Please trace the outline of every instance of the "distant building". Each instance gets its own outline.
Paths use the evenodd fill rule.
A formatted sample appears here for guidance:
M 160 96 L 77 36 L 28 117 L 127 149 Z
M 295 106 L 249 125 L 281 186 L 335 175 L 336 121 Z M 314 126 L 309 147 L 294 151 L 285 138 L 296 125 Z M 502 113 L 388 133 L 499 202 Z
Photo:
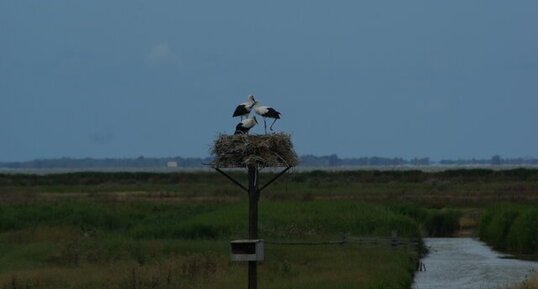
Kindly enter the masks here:
M 168 161 L 166 165 L 169 168 L 177 168 L 178 166 L 178 162 L 176 161 Z

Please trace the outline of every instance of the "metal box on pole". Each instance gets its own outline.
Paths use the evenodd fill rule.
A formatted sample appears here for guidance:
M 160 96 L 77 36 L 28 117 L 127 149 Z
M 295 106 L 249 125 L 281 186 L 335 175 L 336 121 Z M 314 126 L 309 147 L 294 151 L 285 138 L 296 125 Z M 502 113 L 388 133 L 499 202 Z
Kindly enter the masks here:
M 254 240 L 247 239 L 245 240 L 235 240 L 230 242 L 230 253 L 231 261 L 239 262 L 250 261 L 264 261 L 264 242 L 262 239 L 258 239 Z

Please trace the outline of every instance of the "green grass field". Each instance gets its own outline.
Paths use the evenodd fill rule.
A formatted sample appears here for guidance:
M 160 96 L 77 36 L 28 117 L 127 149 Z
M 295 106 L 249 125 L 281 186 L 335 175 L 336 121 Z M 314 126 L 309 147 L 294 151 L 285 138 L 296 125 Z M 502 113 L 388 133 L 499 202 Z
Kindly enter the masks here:
M 528 169 L 518 169 L 498 171 L 479 169 L 472 170 L 452 170 L 441 172 L 403 171 L 356 171 L 326 172 L 320 171 L 288 173 L 280 180 L 263 192 L 262 198 L 274 200 L 350 199 L 386 204 L 416 204 L 441 207 L 451 206 L 476 207 L 503 202 L 538 203 L 538 170 Z M 84 172 L 76 173 L 41 175 L 18 175 L 0 174 L 0 201 L 9 202 L 49 201 L 68 198 L 87 199 L 100 199 L 104 201 L 126 200 L 169 201 L 175 202 L 189 200 L 239 201 L 244 198 L 245 193 L 216 172 L 170 173 L 100 173 Z M 232 171 L 232 175 L 246 184 L 246 174 Z M 275 173 L 262 173 L 260 177 L 262 183 L 272 177 Z
M 229 263 L 228 240 L 244 237 L 246 232 L 246 207 L 244 203 L 212 204 L 174 204 L 78 202 L 61 202 L 6 205 L 1 206 L 0 243 L 0 285 L 9 288 L 110 288 L 238 288 L 246 282 L 246 265 Z M 412 248 L 393 248 L 383 245 L 366 248 L 354 244 L 336 245 L 288 245 L 266 244 L 266 260 L 260 267 L 260 287 L 275 288 L 407 288 L 411 282 L 418 251 Z M 266 201 L 260 205 L 260 234 L 265 240 L 282 241 L 316 241 L 337 240 L 343 232 L 351 236 L 390 236 L 392 230 L 398 229 L 401 237 L 417 238 L 421 235 L 418 223 L 411 218 L 386 207 L 353 202 L 328 200 L 303 202 L 286 201 L 282 202 Z
M 0 175 L 0 288 L 246 288 L 246 265 L 229 262 L 228 241 L 247 237 L 247 195 L 216 173 L 73 173 L 46 175 Z M 419 238 L 423 236 L 447 236 L 466 228 L 474 228 L 481 219 L 480 235 L 487 241 L 504 239 L 506 250 L 534 251 L 536 247 L 516 247 L 526 243 L 501 230 L 509 218 L 510 227 L 524 229 L 535 220 L 533 206 L 538 198 L 538 170 L 520 170 L 507 171 L 465 170 L 430 173 L 415 171 L 372 171 L 291 173 L 263 192 L 260 204 L 260 237 L 268 241 L 288 241 L 317 242 L 340 240 L 343 235 L 350 237 L 389 237 L 395 229 L 401 238 Z M 393 248 L 383 243 L 365 246 L 354 243 L 323 245 L 287 245 L 266 243 L 266 259 L 259 267 L 259 288 L 409 288 L 421 248 L 406 246 Z M 510 203 L 505 210 L 491 207 L 500 202 Z M 272 177 L 273 173 L 261 174 L 262 183 Z M 235 171 L 234 176 L 246 182 L 243 174 Z M 477 212 L 485 211 L 480 220 Z

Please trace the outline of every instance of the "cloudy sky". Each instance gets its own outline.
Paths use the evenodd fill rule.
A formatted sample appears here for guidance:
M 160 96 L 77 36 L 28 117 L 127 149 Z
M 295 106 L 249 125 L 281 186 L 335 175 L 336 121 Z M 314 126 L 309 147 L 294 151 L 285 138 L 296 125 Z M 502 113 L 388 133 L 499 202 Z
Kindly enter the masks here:
M 36 158 L 71 157 L 207 156 L 211 141 L 220 133 L 231 133 L 237 121 L 231 118 L 234 107 L 252 93 L 264 104 L 273 106 L 283 113 L 281 118 L 275 129 L 291 133 L 299 154 L 337 154 L 344 157 L 361 156 L 456 158 L 488 158 L 497 153 L 506 157 L 527 156 L 538 157 L 538 1 L 470 0 L 438 1 L 317 1 L 313 0 L 293 1 L 74 1 L 13 1 L 0 1 L 0 161 L 30 160 Z M 263 125 L 254 132 L 263 133 Z

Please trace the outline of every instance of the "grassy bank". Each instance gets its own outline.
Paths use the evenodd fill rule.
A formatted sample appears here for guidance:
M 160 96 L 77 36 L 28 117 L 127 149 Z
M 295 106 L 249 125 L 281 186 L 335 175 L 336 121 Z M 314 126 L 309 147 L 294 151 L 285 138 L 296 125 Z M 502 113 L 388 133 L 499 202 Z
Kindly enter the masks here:
M 150 243 L 146 242 L 132 243 L 124 240 L 114 248 L 99 254 L 94 252 L 91 259 L 84 258 L 75 263 L 61 255 L 37 253 L 37 249 L 26 246 L 20 250 L 31 250 L 39 262 L 32 264 L 19 264 L 19 270 L 11 270 L 0 274 L 0 283 L 4 288 L 244 288 L 246 279 L 246 264 L 233 264 L 228 261 L 226 242 L 212 241 L 163 241 L 155 240 Z M 308 246 L 279 247 L 270 245 L 266 247 L 267 260 L 259 266 L 260 288 L 408 288 L 412 278 L 413 262 L 409 261 L 409 252 L 384 248 L 364 249 L 353 245 L 316 247 Z M 148 256 L 143 255 L 149 249 Z M 85 248 L 80 251 L 85 254 Z M 14 279 L 17 285 L 13 287 Z
M 538 254 L 538 208 L 534 206 L 530 206 L 509 204 L 502 204 L 489 207 L 485 210 L 481 218 L 479 234 L 480 239 L 497 249 L 511 252 L 517 254 L 530 254 L 534 255 Z
M 159 204 L 143 202 L 70 202 L 35 203 L 0 206 L 0 288 L 242 288 L 246 279 L 246 267 L 242 264 L 229 263 L 228 240 L 245 237 L 247 207 L 242 203 Z M 412 280 L 413 270 L 418 256 L 415 250 L 404 247 L 396 249 L 385 246 L 364 247 L 352 243 L 344 245 L 293 246 L 266 244 L 266 260 L 260 267 L 260 288 L 408 288 Z M 419 225 L 412 218 L 387 207 L 344 201 L 325 200 L 304 202 L 290 201 L 265 201 L 260 203 L 260 235 L 267 240 L 285 241 L 294 240 L 313 241 L 336 240 L 344 233 L 350 236 L 390 236 L 391 230 L 398 229 L 401 236 L 416 238 L 420 233 Z

